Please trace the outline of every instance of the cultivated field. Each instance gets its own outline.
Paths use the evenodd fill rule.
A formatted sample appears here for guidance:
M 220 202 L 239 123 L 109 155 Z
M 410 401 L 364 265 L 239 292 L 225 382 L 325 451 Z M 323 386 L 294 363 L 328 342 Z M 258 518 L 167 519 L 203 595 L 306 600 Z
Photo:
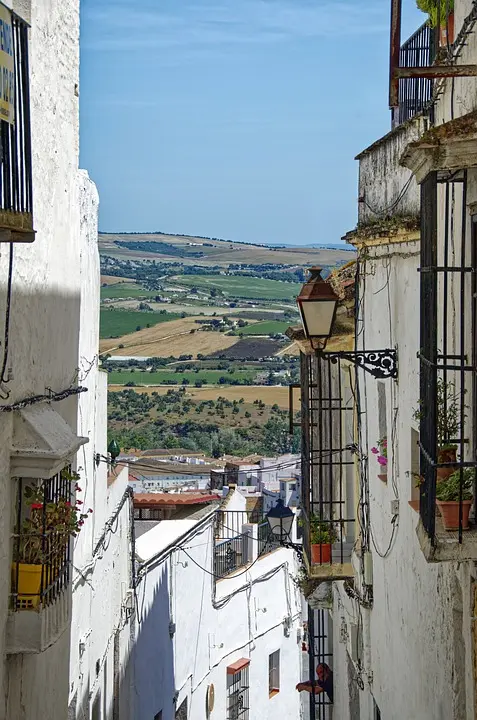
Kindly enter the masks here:
M 120 372 L 116 371 L 109 373 L 110 382 L 114 385 L 132 382 L 143 385 L 152 385 L 162 383 L 182 385 L 184 380 L 193 385 L 197 381 L 205 383 L 219 385 L 221 377 L 243 381 L 252 381 L 257 373 L 256 371 L 244 370 L 237 370 L 232 373 L 222 370 L 206 370 L 177 372 L 165 369 L 153 372 L 137 371 L 124 371 Z
M 258 245 L 236 243 L 229 241 L 204 239 L 191 236 L 184 237 L 174 235 L 140 234 L 108 234 L 100 233 L 99 239 L 100 254 L 129 259 L 154 258 L 161 261 L 177 261 L 178 257 L 169 255 L 167 245 L 173 245 L 186 252 L 200 252 L 204 255 L 199 258 L 179 258 L 185 264 L 207 265 L 214 264 L 227 266 L 231 263 L 262 264 L 280 264 L 306 266 L 335 266 L 352 260 L 355 256 L 354 251 L 323 248 L 310 248 L 304 247 L 282 248 L 263 247 Z M 158 244 L 157 252 L 143 252 L 135 251 L 116 245 L 116 241 L 123 242 L 153 242 Z M 163 252 L 160 251 L 163 244 Z
M 135 332 L 113 339 L 105 339 L 100 341 L 100 353 L 113 352 L 114 356 L 161 357 L 178 356 L 191 353 L 194 358 L 199 353 L 206 355 L 230 348 L 239 341 L 239 337 L 229 336 L 222 333 L 199 331 L 199 326 L 195 323 L 195 319 L 204 319 L 198 316 L 177 319 Z M 153 313 L 135 313 L 142 315 L 144 325 L 144 318 L 148 318 Z M 196 332 L 191 334 L 192 329 Z
M 225 398 L 230 401 L 243 399 L 247 403 L 252 403 L 257 399 L 270 406 L 277 404 L 282 408 L 288 408 L 289 400 L 288 388 L 283 386 L 216 386 L 212 387 L 193 388 L 187 386 L 186 393 L 187 396 L 199 401 L 206 400 L 215 400 L 220 396 Z M 133 388 L 135 392 L 152 394 L 154 392 L 161 394 L 165 394 L 172 388 L 165 386 Z M 109 391 L 121 391 L 125 387 L 118 385 L 109 385 Z M 298 408 L 299 395 L 297 390 L 295 395 L 294 402 L 295 407 Z
M 135 282 L 130 278 L 107 275 L 101 275 L 100 280 L 101 285 L 112 285 L 117 284 L 123 282 Z
M 268 338 L 260 338 L 255 339 L 250 337 L 241 339 L 233 346 L 225 350 L 216 352 L 214 357 L 221 356 L 229 360 L 238 359 L 236 360 L 251 358 L 256 359 L 272 357 L 278 353 L 282 346 L 279 342 Z
M 100 338 L 110 338 L 109 344 L 114 346 L 122 342 L 121 336 L 133 333 L 138 327 L 142 328 L 147 325 L 154 326 L 161 323 L 168 323 L 177 319 L 178 315 L 171 313 L 165 314 L 150 312 L 144 312 L 124 311 L 113 309 L 100 309 Z M 101 340 L 100 345 L 101 352 L 103 346 Z M 145 328 L 147 332 L 150 328 Z
M 214 288 L 232 297 L 245 299 L 280 300 L 294 301 L 301 288 L 300 284 L 253 277 L 239 276 L 207 275 L 185 275 L 183 276 L 176 276 L 176 280 L 182 285 L 210 290 Z
M 153 298 L 160 293 L 156 292 L 148 291 L 138 284 L 133 282 L 128 283 L 124 283 L 110 284 L 106 287 L 101 287 L 101 299 L 144 298 Z
M 263 336 L 275 334 L 283 334 L 291 324 L 287 321 L 264 321 L 246 327 L 240 330 L 244 336 L 263 335 Z

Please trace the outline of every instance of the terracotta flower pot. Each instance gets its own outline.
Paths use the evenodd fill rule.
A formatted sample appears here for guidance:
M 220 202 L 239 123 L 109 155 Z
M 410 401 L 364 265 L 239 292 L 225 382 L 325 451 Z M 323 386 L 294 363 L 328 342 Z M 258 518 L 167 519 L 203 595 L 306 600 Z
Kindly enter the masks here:
M 331 542 L 326 544 L 311 544 L 311 556 L 312 564 L 323 564 L 330 563 L 331 557 Z
M 386 473 L 382 473 L 377 476 L 381 481 L 387 483 L 387 477 L 388 479 L 387 471 Z
M 449 463 L 456 462 L 456 457 L 457 449 L 454 445 L 454 447 L 448 447 L 438 450 L 438 463 Z M 439 482 L 444 481 L 456 470 L 456 466 L 450 466 L 443 468 L 437 468 L 437 481 Z
M 459 530 L 459 502 L 455 501 L 443 501 L 435 500 L 440 511 L 445 531 L 446 530 Z M 469 527 L 469 515 L 473 500 L 462 500 L 462 528 L 466 531 Z

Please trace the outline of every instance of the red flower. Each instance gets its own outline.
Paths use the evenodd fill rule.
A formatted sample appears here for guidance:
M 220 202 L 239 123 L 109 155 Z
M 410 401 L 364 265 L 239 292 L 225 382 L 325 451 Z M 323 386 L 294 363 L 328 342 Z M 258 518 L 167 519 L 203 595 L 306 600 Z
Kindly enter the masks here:
M 81 505 L 84 503 L 80 500 L 77 500 L 76 503 L 77 505 Z
M 71 505 L 70 501 L 66 501 L 65 504 L 67 507 L 71 507 Z
M 34 509 L 41 509 L 43 508 L 43 504 L 41 503 L 32 503 L 31 508 Z
M 91 508 L 89 508 L 88 511 L 88 513 L 93 513 L 93 509 Z

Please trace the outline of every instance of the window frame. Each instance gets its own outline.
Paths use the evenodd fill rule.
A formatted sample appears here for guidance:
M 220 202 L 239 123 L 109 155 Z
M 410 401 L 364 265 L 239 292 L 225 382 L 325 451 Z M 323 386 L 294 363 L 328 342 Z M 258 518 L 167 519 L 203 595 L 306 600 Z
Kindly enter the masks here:
M 280 692 L 280 649 L 279 649 L 269 654 L 269 660 L 268 675 L 269 679 L 268 683 L 269 689 L 269 698 L 272 698 Z

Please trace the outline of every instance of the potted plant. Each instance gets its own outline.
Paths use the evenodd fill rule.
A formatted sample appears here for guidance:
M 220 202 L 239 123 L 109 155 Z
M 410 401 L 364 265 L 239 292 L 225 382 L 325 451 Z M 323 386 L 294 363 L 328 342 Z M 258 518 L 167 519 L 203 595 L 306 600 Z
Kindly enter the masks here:
M 439 40 L 442 47 L 454 41 L 454 0 L 416 0 L 417 6 L 420 10 L 428 15 L 429 19 L 429 24 L 432 28 L 436 28 L 440 17 Z M 449 32 L 449 37 L 447 37 L 447 28 Z
M 444 527 L 447 530 L 454 530 L 459 529 L 459 507 L 460 489 L 462 484 L 462 527 L 465 531 L 469 526 L 469 515 L 473 500 L 473 496 L 472 489 L 475 477 L 475 470 L 471 468 L 466 468 L 462 470 L 456 470 L 444 481 L 438 482 L 436 488 L 436 501 L 441 514 Z
M 23 501 L 27 511 L 27 515 L 15 530 L 16 537 L 14 544 L 12 571 L 13 575 L 13 586 L 17 595 L 16 602 L 19 609 L 34 609 L 39 605 L 41 589 L 54 581 L 54 568 L 62 568 L 70 537 L 76 537 L 92 509 L 85 513 L 81 511 L 82 502 L 78 499 L 74 505 L 65 497 L 59 497 L 55 502 L 50 502 L 46 499 L 43 485 L 29 485 L 23 489 Z M 65 468 L 61 474 L 63 480 L 77 480 L 79 476 Z M 76 481 L 75 490 L 80 490 Z
M 332 544 L 336 538 L 336 534 L 332 525 L 331 521 L 320 520 L 317 515 L 312 515 L 310 519 L 310 534 L 311 556 L 312 564 L 323 564 L 331 562 L 331 552 Z
M 388 463 L 387 450 L 387 437 L 385 436 L 377 441 L 377 446 L 371 448 L 371 452 L 377 456 L 377 461 L 380 467 L 383 471 L 382 473 L 378 474 L 378 478 L 384 482 L 387 482 L 387 467 Z
M 447 463 L 455 463 L 457 456 L 457 446 L 453 441 L 458 435 L 460 428 L 460 405 L 458 402 L 458 394 L 456 390 L 455 383 L 439 378 L 437 382 L 437 434 L 438 454 L 437 458 L 438 464 Z M 447 467 L 437 467 L 437 481 L 439 482 L 447 479 L 456 470 L 455 466 L 450 465 Z M 422 416 L 422 411 L 420 409 L 414 412 L 414 420 L 420 420 Z

